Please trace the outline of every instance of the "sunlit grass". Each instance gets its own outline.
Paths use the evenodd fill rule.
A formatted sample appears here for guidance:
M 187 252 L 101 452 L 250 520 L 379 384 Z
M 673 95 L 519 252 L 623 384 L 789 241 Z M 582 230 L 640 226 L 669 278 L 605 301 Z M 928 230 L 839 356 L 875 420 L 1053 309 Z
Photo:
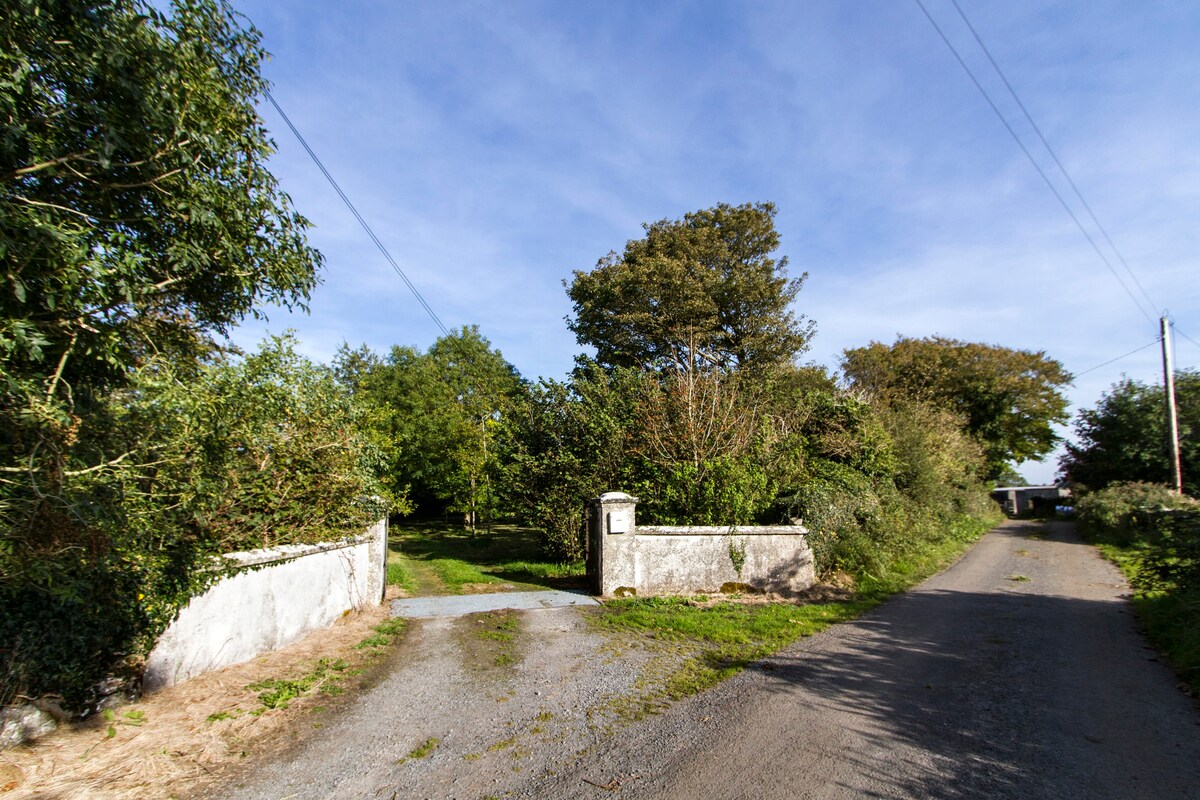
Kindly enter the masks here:
M 389 558 L 389 582 L 399 586 L 409 595 L 437 595 L 487 591 L 531 590 L 550 588 L 579 588 L 583 586 L 584 567 L 582 563 L 564 564 L 544 560 L 540 556 L 540 543 L 536 531 L 515 526 L 495 526 L 491 532 L 472 532 L 450 525 L 427 524 L 393 525 Z

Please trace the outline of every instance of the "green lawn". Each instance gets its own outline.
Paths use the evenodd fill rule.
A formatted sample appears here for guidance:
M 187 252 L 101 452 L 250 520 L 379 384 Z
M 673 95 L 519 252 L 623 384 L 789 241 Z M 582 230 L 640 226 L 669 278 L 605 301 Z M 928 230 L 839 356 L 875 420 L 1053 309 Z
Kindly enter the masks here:
M 406 523 L 391 526 L 388 566 L 388 583 L 399 586 L 413 596 L 447 595 L 502 591 L 524 591 L 536 589 L 582 589 L 586 586 L 584 564 L 563 564 L 546 561 L 541 555 L 539 534 L 531 529 L 508 525 L 493 526 L 491 531 L 473 533 L 456 526 L 437 523 Z

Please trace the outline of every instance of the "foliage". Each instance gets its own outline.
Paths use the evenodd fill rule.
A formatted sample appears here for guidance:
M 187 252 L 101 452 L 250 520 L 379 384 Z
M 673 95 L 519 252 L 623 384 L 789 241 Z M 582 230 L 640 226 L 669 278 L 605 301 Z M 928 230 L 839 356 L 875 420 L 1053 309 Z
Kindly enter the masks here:
M 219 553 L 284 543 L 320 541 L 359 532 L 381 514 L 371 449 L 356 432 L 358 410 L 330 372 L 295 355 L 289 338 L 276 338 L 240 362 L 221 358 L 193 369 L 184 382 L 170 362 L 157 359 L 131 374 L 129 387 L 111 394 L 102 410 L 109 426 L 103 444 L 131 456 L 120 464 L 74 477 L 59 499 L 71 512 L 60 531 L 41 531 L 38 537 L 10 535 L 0 553 L 0 643 L 0 672 L 6 693 L 59 691 L 77 708 L 92 701 L 91 687 L 112 668 L 134 668 L 181 606 L 222 574 L 210 562 Z
M 603 492 L 632 485 L 625 449 L 628 433 L 636 420 L 637 406 L 635 399 L 642 390 L 644 377 L 634 370 L 620 369 L 607 372 L 594 363 L 583 362 L 568 383 L 545 380 L 532 387 L 515 409 L 503 431 L 502 447 L 508 467 L 504 473 L 504 491 L 513 510 L 533 526 L 542 530 L 547 551 L 555 559 L 574 562 L 583 558 L 583 526 L 587 502 Z
M 218 541 L 260 539 L 268 508 L 301 518 L 292 505 L 314 499 L 300 484 L 278 504 L 267 502 L 267 477 L 282 470 L 250 470 L 248 460 L 261 435 L 260 459 L 280 444 L 321 480 L 345 489 L 341 474 L 322 471 L 341 456 L 293 446 L 244 394 L 206 407 L 184 387 L 216 378 L 222 362 L 213 339 L 265 302 L 302 307 L 315 283 L 320 256 L 305 243 L 306 224 L 265 167 L 272 148 L 255 108 L 263 91 L 261 38 L 222 0 L 177 0 L 169 9 L 140 0 L 4 0 L 0 60 L 0 527 L 0 703 L 16 692 L 60 691 L 75 709 L 95 699 L 90 687 L 118 663 L 132 664 L 181 603 L 213 577 L 204 566 Z M 341 512 L 319 506 L 312 527 L 329 529 Z M 252 435 L 238 415 L 266 424 Z M 251 448 L 232 455 L 224 446 Z
M 1168 448 L 1164 393 L 1161 385 L 1151 386 L 1126 378 L 1113 385 L 1094 408 L 1081 410 L 1076 421 L 1076 442 L 1067 442 L 1065 453 L 1060 460 L 1060 472 L 1076 487 L 1097 490 L 1122 482 L 1169 483 L 1172 479 Z M 1181 467 L 1185 493 L 1195 497 L 1200 490 L 1200 372 L 1187 370 L 1176 373 L 1175 381 L 1181 452 Z
M 103 466 L 103 454 L 89 447 L 93 405 L 154 353 L 204 353 L 209 333 L 221 332 L 265 301 L 301 306 L 314 284 L 319 255 L 305 243 L 306 221 L 293 211 L 264 165 L 272 149 L 254 105 L 266 86 L 258 71 L 264 56 L 256 30 L 246 28 L 223 0 L 178 0 L 168 16 L 149 3 L 5 0 L 0 65 L 0 103 L 4 128 L 0 141 L 0 346 L 4 375 L 0 390 L 0 460 L 8 473 L 21 475 L 25 489 L 42 493 L 36 501 L 8 496 L 7 524 L 44 526 L 63 480 L 79 469 Z
M 627 457 L 631 460 L 633 490 L 647 499 L 638 511 L 644 518 L 662 524 L 732 525 L 750 523 L 772 503 L 776 488 L 761 463 L 770 432 L 764 425 L 760 394 L 737 380 L 736 376 L 707 371 L 669 374 L 657 380 L 642 380 L 635 398 L 637 412 L 626 436 Z
M 1200 508 L 1200 503 L 1188 497 L 1178 495 L 1164 485 L 1138 482 L 1113 485 L 1103 490 L 1083 493 L 1075 502 L 1075 512 L 1079 527 L 1084 534 L 1100 541 L 1126 546 L 1145 542 L 1152 537 L 1162 513 L 1171 510 Z
M 500 464 L 494 443 L 503 419 L 520 397 L 524 387 L 516 371 L 473 325 L 440 338 L 423 354 L 411 347 L 395 347 L 384 362 L 364 348 L 354 352 L 343 346 L 335 368 L 373 410 L 371 418 L 376 440 L 386 448 L 389 456 L 388 472 L 394 492 L 403 493 L 410 489 L 416 502 L 442 503 L 447 510 L 463 513 L 467 526 L 474 530 L 482 517 L 490 520 L 497 510 L 498 498 L 494 486 Z
M 814 328 L 788 310 L 806 278 L 787 279 L 787 258 L 773 259 L 780 240 L 774 226 L 775 207 L 769 203 L 730 206 L 725 204 L 685 215 L 682 220 L 665 220 L 645 225 L 646 237 L 628 242 L 622 254 L 610 253 L 590 272 L 576 271 L 568 290 L 576 316 L 567 322 L 581 344 L 595 346 L 597 361 L 606 367 L 629 367 L 657 371 L 696 372 L 708 370 L 760 369 L 792 360 L 805 350 Z
M 375 481 L 379 457 L 358 432 L 363 413 L 327 367 L 317 365 L 296 354 L 292 336 L 266 340 L 257 352 L 235 362 L 223 358 L 201 368 L 184 383 L 168 364 L 155 363 L 140 373 L 132 391 L 114 395 L 113 424 L 135 450 L 137 467 L 112 471 L 123 501 L 124 525 L 133 535 L 161 536 L 172 527 L 202 539 L 213 552 L 230 552 L 288 543 L 315 542 L 338 538 L 367 527 L 388 505 Z
M 1039 352 L 1012 349 L 994 345 L 970 343 L 938 337 L 919 339 L 900 337 L 891 346 L 873 341 L 869 346 L 844 350 L 842 368 L 853 388 L 867 392 L 885 402 L 897 398 L 943 408 L 964 418 L 967 430 L 984 449 L 990 478 L 1004 473 L 1010 465 L 1050 453 L 1059 439 L 1051 426 L 1066 422 L 1067 401 L 1061 390 L 1072 378 L 1060 363 Z

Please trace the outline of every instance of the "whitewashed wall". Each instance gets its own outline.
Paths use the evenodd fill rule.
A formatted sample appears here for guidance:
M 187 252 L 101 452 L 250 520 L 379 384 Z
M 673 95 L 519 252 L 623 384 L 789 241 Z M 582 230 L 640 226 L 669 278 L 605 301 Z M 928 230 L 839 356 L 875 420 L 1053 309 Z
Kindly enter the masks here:
M 250 660 L 261 653 L 285 647 L 317 629 L 327 627 L 349 610 L 380 603 L 385 589 L 388 527 L 386 518 L 373 525 L 366 534 L 340 542 L 279 547 L 223 556 L 247 568 L 221 581 L 191 601 L 159 639 L 148 658 L 143 687 L 150 692 L 214 669 Z
M 651 595 L 719 592 L 734 587 L 786 594 L 796 594 L 814 585 L 815 567 L 805 528 L 798 526 L 752 526 L 722 527 L 678 526 L 643 526 L 636 523 L 635 506 L 639 499 L 620 492 L 607 492 L 592 502 L 589 525 L 588 575 L 594 592 L 606 596 L 630 594 Z

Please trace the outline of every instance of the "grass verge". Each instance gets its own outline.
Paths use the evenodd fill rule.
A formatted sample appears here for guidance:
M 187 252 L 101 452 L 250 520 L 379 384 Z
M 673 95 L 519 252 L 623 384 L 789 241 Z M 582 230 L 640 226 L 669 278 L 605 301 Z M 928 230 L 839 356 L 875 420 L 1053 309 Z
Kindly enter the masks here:
M 1142 632 L 1151 644 L 1163 654 L 1175 669 L 1191 695 L 1200 699 L 1200 589 L 1176 589 L 1172 591 L 1147 591 L 1132 583 L 1133 593 L 1130 601 Z M 1129 580 L 1134 581 L 1143 566 L 1146 550 L 1141 544 L 1122 545 L 1101 541 L 1094 541 L 1101 553 L 1118 567 Z

